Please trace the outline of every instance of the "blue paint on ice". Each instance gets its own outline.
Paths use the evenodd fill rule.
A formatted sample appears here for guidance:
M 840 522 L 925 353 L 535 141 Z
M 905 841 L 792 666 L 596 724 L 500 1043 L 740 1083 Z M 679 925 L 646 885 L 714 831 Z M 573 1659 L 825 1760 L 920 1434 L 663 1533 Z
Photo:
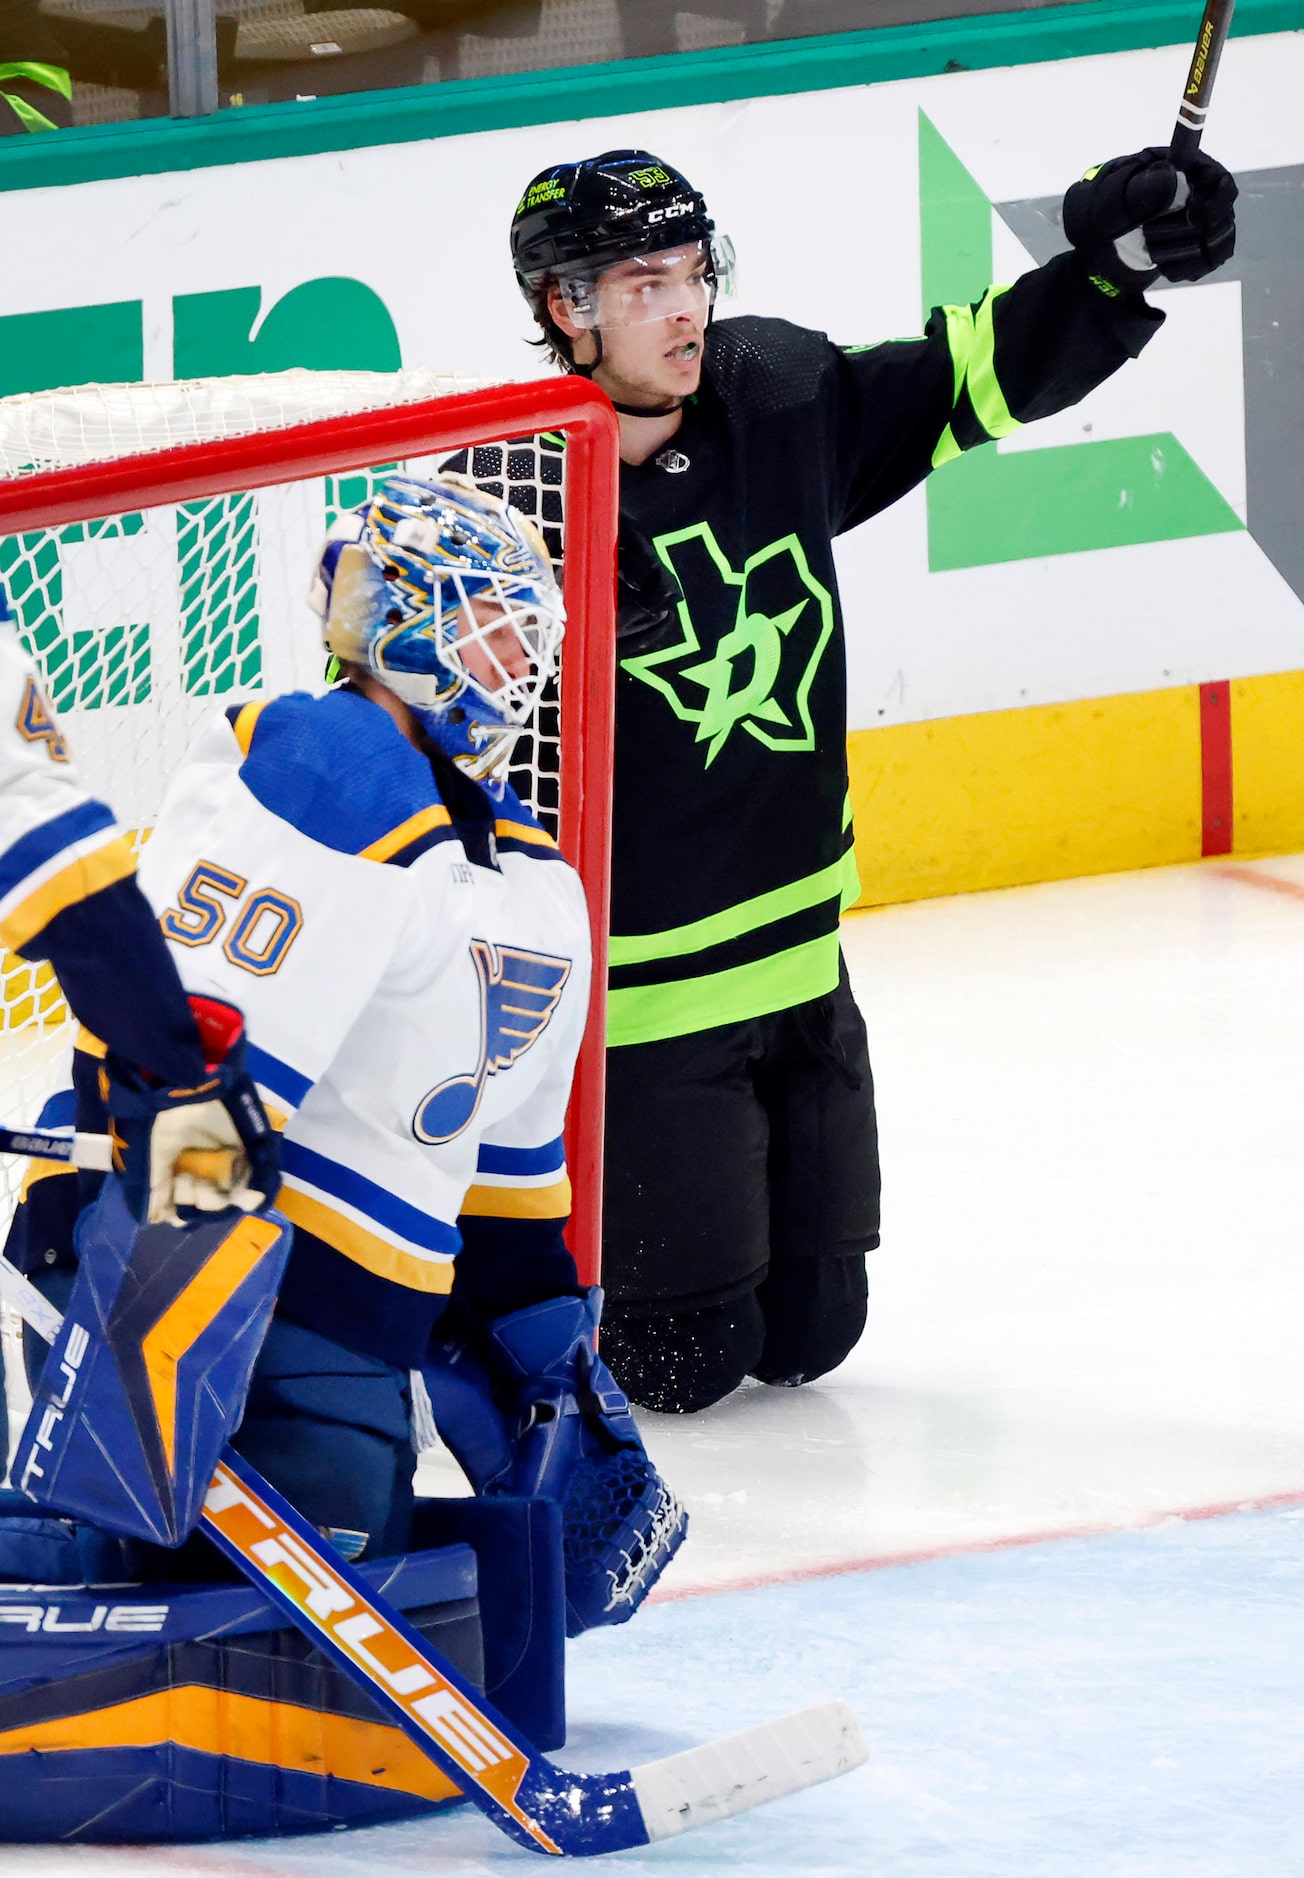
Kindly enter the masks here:
M 600 1863 L 611 1878 L 1014 1878 L 1290 1878 L 1304 1873 L 1304 1508 L 986 1553 L 645 1608 L 630 1625 L 580 1638 L 570 1649 L 571 1746 L 556 1758 L 578 1769 L 611 1769 L 647 1760 L 836 1694 L 855 1705 L 870 1744 L 870 1764 L 847 1778 L 715 1827 Z M 302 1841 L 205 1849 L 204 1871 L 296 1871 L 322 1878 L 368 1873 L 523 1874 L 531 1864 L 466 1808 L 442 1819 Z

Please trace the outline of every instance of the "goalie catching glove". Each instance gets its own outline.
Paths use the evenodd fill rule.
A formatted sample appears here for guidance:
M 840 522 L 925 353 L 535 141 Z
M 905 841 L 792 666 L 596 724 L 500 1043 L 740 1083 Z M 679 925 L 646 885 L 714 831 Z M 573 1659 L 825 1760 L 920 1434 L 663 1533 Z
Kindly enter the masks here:
M 180 1207 L 213 1213 L 234 1206 L 247 1212 L 272 1203 L 280 1187 L 278 1142 L 246 1067 L 247 1048 L 243 1019 L 236 1007 L 210 997 L 190 995 L 189 1002 L 200 1033 L 208 1075 L 194 1088 L 168 1088 L 110 1051 L 101 1070 L 101 1094 L 108 1109 L 115 1171 L 120 1176 L 126 1202 L 135 1218 L 149 1224 L 182 1225 Z
M 595 1287 L 583 1297 L 563 1296 L 523 1309 L 460 1335 L 438 1336 L 423 1374 L 439 1433 L 479 1495 L 541 1496 L 556 1501 L 562 1514 L 567 1635 L 631 1618 L 684 1540 L 688 1517 L 647 1456 L 627 1399 L 594 1348 L 603 1294 Z
M 1237 184 L 1225 167 L 1199 151 L 1183 175 L 1173 165 L 1168 150 L 1154 147 L 1110 161 L 1090 171 L 1066 192 L 1062 224 L 1069 242 L 1081 253 L 1098 285 L 1108 292 L 1141 292 L 1161 277 L 1172 282 L 1197 282 L 1232 258 L 1235 249 Z

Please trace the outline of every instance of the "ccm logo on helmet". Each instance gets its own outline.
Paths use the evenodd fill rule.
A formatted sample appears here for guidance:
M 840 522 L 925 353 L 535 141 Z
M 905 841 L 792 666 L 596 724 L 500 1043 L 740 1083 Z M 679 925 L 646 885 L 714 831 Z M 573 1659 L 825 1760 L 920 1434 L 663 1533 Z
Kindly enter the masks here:
M 163 1629 L 169 1614 L 169 1606 L 87 1604 L 83 1602 L 74 1605 L 0 1604 L 0 1624 L 19 1626 L 29 1633 L 39 1632 L 66 1635 L 78 1634 L 87 1635 L 103 1631 L 121 1633 L 153 1633 Z M 65 1623 L 61 1620 L 65 1612 L 83 1614 Z
M 681 199 L 664 207 L 650 210 L 646 217 L 647 224 L 652 225 L 694 213 L 693 201 Z

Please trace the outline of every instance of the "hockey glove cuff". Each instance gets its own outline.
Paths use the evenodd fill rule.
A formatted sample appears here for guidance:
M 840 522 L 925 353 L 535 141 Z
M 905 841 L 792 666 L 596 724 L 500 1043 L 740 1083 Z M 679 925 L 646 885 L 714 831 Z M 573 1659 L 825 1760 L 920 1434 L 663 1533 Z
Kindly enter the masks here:
M 103 1065 L 101 1091 L 109 1111 L 115 1169 L 120 1176 L 127 1205 L 137 1219 L 152 1224 L 182 1225 L 179 1207 L 212 1213 L 234 1205 L 247 1212 L 273 1202 L 279 1189 L 279 1144 L 246 1067 L 247 1047 L 242 1016 L 236 1008 L 213 998 L 191 996 L 189 1002 L 200 1032 L 208 1073 L 203 1082 L 191 1088 L 167 1088 L 111 1052 Z

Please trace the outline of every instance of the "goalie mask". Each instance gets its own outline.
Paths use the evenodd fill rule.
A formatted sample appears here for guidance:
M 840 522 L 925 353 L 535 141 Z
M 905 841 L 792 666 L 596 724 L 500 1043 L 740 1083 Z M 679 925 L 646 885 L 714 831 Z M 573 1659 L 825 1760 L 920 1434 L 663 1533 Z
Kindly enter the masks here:
M 330 531 L 308 601 L 323 620 L 326 647 L 339 659 L 367 670 L 412 709 L 432 742 L 476 780 L 501 790 L 512 744 L 533 715 L 544 686 L 553 674 L 564 627 L 564 605 L 542 536 L 533 522 L 464 477 L 450 473 L 428 483 L 400 476 L 388 479 L 368 503 L 340 518 Z

